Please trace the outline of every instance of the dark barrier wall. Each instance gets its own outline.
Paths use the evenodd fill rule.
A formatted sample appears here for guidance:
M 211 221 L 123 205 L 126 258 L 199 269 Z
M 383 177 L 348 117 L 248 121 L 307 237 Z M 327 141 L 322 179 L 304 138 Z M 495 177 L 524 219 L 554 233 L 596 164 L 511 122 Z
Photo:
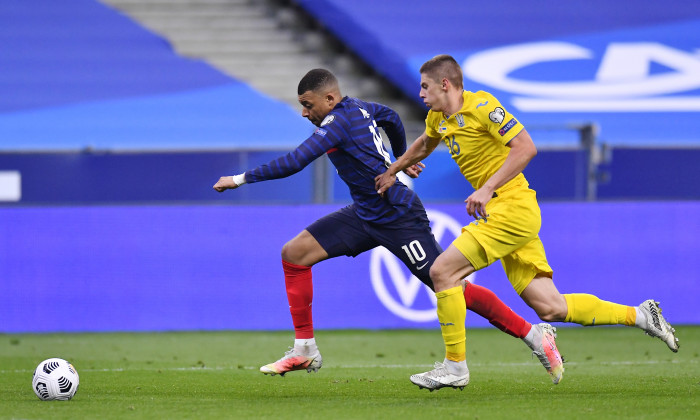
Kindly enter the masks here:
M 291 328 L 280 260 L 280 249 L 285 242 L 318 217 L 338 208 L 333 205 L 303 205 L 299 206 L 144 206 L 30 207 L 0 208 L 0 332 L 13 332 L 229 329 L 259 330 Z M 560 292 L 587 292 L 624 304 L 638 304 L 649 297 L 660 300 L 670 323 L 700 323 L 700 282 L 696 260 L 700 244 L 700 202 L 649 202 L 645 203 L 544 203 L 542 235 Z M 314 269 L 315 299 L 315 325 L 319 328 L 438 328 L 431 294 L 393 257 L 380 249 L 352 258 L 345 257 L 319 263 Z M 467 218 L 462 206 L 455 205 L 427 205 L 436 237 L 447 247 Z M 491 288 L 531 322 L 537 318 L 512 291 L 498 263 L 476 274 L 473 281 Z M 468 315 L 468 326 L 489 326 L 475 314 Z
M 293 177 L 247 186 L 231 194 L 218 195 L 210 188 L 220 176 L 239 173 L 282 155 L 287 151 L 273 150 L 269 151 L 254 151 L 119 153 L 113 152 L 19 153 L 0 153 L 0 174 L 10 172 L 21 178 L 20 200 L 4 204 L 99 204 L 122 203 L 130 204 L 176 202 L 200 203 L 207 202 L 265 203 L 276 204 L 321 202 L 346 202 L 350 199 L 347 187 L 335 173 L 335 168 L 323 157 Z M 676 200 L 700 199 L 700 148 L 676 149 L 644 149 L 614 148 L 610 154 L 610 161 L 601 166 L 597 194 L 600 199 L 620 199 L 643 200 L 655 199 Z M 587 152 L 575 149 L 541 150 L 524 171 L 541 200 L 584 200 L 586 196 L 586 176 Z M 457 169 L 445 147 L 441 147 L 425 160 L 426 169 L 413 186 L 425 202 L 448 202 L 463 201 L 472 190 Z M 315 191 L 314 179 L 322 179 L 328 186 L 325 194 Z M 314 172 L 319 170 L 320 178 L 315 178 Z M 3 196 L 0 182 L 0 203 Z
M 19 171 L 22 185 L 21 200 L 15 204 L 97 204 L 113 203 L 136 204 L 154 202 L 190 202 L 219 201 L 223 202 L 308 203 L 312 201 L 312 182 L 313 170 L 309 168 L 291 178 L 261 184 L 251 188 L 240 189 L 235 195 L 219 195 L 211 188 L 219 177 L 243 172 L 248 168 L 268 162 L 286 152 L 270 151 L 230 152 L 150 153 L 137 152 L 133 153 L 94 152 L 76 153 L 0 153 L 0 171 Z

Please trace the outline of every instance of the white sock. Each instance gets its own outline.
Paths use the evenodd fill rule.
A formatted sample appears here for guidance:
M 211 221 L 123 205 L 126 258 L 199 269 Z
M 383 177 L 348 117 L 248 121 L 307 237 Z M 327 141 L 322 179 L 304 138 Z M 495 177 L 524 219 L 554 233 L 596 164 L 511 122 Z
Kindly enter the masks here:
M 294 344 L 294 348 L 302 354 L 306 356 L 310 356 L 318 352 L 318 348 L 315 341 L 315 338 L 308 338 L 306 339 L 295 339 Z
M 638 305 L 635 309 L 636 313 L 636 317 L 635 326 L 642 329 L 646 329 L 647 325 L 647 318 L 645 312 L 641 310 L 639 306 Z
M 458 361 L 453 361 L 446 358 L 443 363 L 446 367 L 448 372 L 453 373 L 451 374 L 462 376 L 468 373 L 468 369 L 467 365 L 466 360 L 457 362 Z
M 535 327 L 537 325 L 532 325 L 530 330 L 526 336 L 522 339 L 530 349 L 534 351 L 538 343 L 540 343 L 542 339 L 542 335 L 540 329 Z

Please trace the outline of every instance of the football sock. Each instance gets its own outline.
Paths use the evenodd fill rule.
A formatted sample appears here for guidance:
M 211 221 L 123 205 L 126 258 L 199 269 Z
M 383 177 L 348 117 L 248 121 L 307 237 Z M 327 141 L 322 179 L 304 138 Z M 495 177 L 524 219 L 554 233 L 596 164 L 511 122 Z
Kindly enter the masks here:
M 446 355 L 445 359 L 457 362 L 466 360 L 465 333 L 466 308 L 462 291 L 462 285 L 439 292 L 435 294 L 437 298 L 437 312 L 443 338 L 446 348 Z
M 466 361 L 467 360 L 463 360 L 458 362 L 447 359 L 445 359 L 444 364 L 447 369 L 447 371 L 455 375 L 464 375 L 468 373 L 468 369 Z
M 602 300 L 593 295 L 587 294 L 565 294 L 568 311 L 565 320 L 567 322 L 577 323 L 585 326 L 600 325 L 624 325 L 631 326 L 635 325 L 636 317 L 636 312 L 635 307 L 628 306 Z
M 295 339 L 310 339 L 314 337 L 313 331 L 312 312 L 311 303 L 312 305 L 313 291 L 311 267 L 296 265 L 283 260 L 282 262 L 285 278 L 286 291 L 295 332 Z
M 536 343 L 541 343 L 542 339 L 542 334 L 540 330 L 531 325 L 530 331 L 526 335 L 523 340 L 530 349 L 535 350 Z
M 646 315 L 642 310 L 641 312 L 640 307 L 634 307 L 636 315 L 635 325 L 640 328 L 645 329 L 647 328 L 647 319 Z
M 464 295 L 467 309 L 474 312 L 488 320 L 492 325 L 514 337 L 520 338 L 524 338 L 531 329 L 532 325 L 517 314 L 503 302 L 490 290 L 484 287 L 467 282 L 464 291 Z
M 318 352 L 318 348 L 314 338 L 309 338 L 305 339 L 295 339 L 294 344 L 294 348 L 303 355 L 308 356 L 312 356 Z
M 305 339 L 295 339 L 294 345 L 300 347 L 310 346 L 314 346 L 316 345 L 315 338 L 309 338 Z

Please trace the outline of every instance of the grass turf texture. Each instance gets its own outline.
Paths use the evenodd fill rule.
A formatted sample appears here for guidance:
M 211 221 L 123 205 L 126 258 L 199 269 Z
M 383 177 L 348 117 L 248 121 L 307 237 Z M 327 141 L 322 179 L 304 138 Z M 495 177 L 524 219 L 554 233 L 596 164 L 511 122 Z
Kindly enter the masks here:
M 317 331 L 317 337 L 325 362 L 319 373 L 292 372 L 283 377 L 262 375 L 257 368 L 281 357 L 294 338 L 291 332 L 209 332 L 12 335 L 0 335 L 0 418 L 52 419 L 141 419 L 190 418 L 194 419 L 251 418 L 389 419 L 440 418 L 486 419 L 497 418 L 529 418 L 546 419 L 695 418 L 700 411 L 700 327 L 677 327 L 681 343 L 680 353 L 673 354 L 660 340 L 647 337 L 638 329 L 615 327 L 559 328 L 558 345 L 567 362 L 562 383 L 554 386 L 540 364 L 523 343 L 494 329 L 467 330 L 467 354 L 472 380 L 463 392 L 449 388 L 433 392 L 419 389 L 408 381 L 410 374 L 427 370 L 444 355 L 439 330 L 363 331 Z M 62 357 L 72 362 L 80 374 L 80 388 L 73 401 L 40 402 L 31 389 L 31 375 L 38 362 L 49 357 Z

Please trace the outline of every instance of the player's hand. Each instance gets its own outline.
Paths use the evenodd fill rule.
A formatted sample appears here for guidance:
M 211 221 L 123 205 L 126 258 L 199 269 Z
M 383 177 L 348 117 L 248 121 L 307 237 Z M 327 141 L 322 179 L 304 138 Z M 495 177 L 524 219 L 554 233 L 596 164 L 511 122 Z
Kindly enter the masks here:
M 477 219 L 482 218 L 486 219 L 489 216 L 486 212 L 485 208 L 488 203 L 493 196 L 493 192 L 489 189 L 482 187 L 470 195 L 465 201 L 468 214 Z
M 222 192 L 228 189 L 234 189 L 240 186 L 233 180 L 233 176 L 222 176 L 218 181 L 213 187 L 217 192 Z
M 418 163 L 407 168 L 402 171 L 407 174 L 409 177 L 414 178 L 414 179 L 418 177 L 425 167 L 425 166 L 422 162 L 418 162 Z
M 383 196 L 384 192 L 388 190 L 396 181 L 396 175 L 390 173 L 387 171 L 375 177 L 375 188 L 380 196 Z

